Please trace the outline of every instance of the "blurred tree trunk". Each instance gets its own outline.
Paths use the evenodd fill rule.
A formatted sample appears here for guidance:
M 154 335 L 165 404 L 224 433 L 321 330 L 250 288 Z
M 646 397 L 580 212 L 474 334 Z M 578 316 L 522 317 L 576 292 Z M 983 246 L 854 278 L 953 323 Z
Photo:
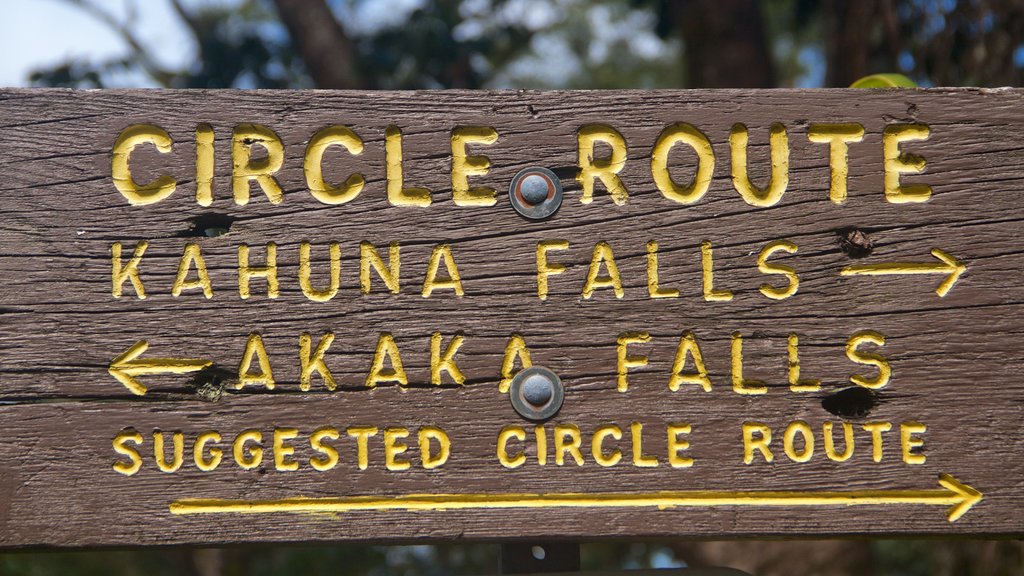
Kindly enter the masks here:
M 775 72 L 764 20 L 758 0 L 688 0 L 669 3 L 670 16 L 674 26 L 684 40 L 688 86 L 694 88 L 767 88 L 775 86 Z
M 330 9 L 325 0 L 274 0 L 278 13 L 317 88 L 332 89 L 356 89 L 373 87 L 358 73 L 355 47 Z

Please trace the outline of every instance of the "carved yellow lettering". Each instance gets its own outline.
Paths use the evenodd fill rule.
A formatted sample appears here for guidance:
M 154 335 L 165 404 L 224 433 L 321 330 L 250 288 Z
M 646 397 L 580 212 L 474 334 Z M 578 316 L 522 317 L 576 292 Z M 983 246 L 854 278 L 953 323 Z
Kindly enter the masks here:
M 930 133 L 929 127 L 924 124 L 893 124 L 886 127 L 883 132 L 884 180 L 885 197 L 889 203 L 916 203 L 929 201 L 931 194 L 931 187 L 925 184 L 900 184 L 901 174 L 917 174 L 924 170 L 926 163 L 925 158 L 919 155 L 901 152 L 900 144 L 904 142 L 928 140 Z
M 277 276 L 276 251 L 276 243 L 268 242 L 266 246 L 266 258 L 264 266 L 251 266 L 249 262 L 250 249 L 245 243 L 238 246 L 238 281 L 240 298 L 244 300 L 251 297 L 250 282 L 252 278 L 265 278 L 267 283 L 267 297 L 273 299 L 279 297 L 279 288 Z
M 233 443 L 233 456 L 235 461 L 242 469 L 249 470 L 257 468 L 262 462 L 263 457 L 262 440 L 262 433 L 257 430 L 246 430 L 237 435 Z M 248 445 L 251 443 L 255 445 L 251 449 Z
M 314 372 L 319 373 L 327 390 L 333 391 L 338 387 L 331 372 L 325 363 L 324 356 L 336 337 L 333 333 L 327 332 L 321 338 L 314 351 L 312 347 L 312 336 L 307 333 L 300 334 L 300 390 L 307 391 L 311 389 L 312 376 Z
M 195 134 L 196 158 L 196 200 L 199 205 L 205 207 L 211 206 L 213 201 L 212 185 L 215 165 L 214 156 L 214 132 L 211 125 L 202 123 L 197 126 Z
M 632 455 L 633 465 L 637 467 L 655 467 L 659 465 L 656 457 L 643 455 L 642 442 L 642 433 L 643 425 L 639 422 L 631 422 Z
M 392 334 L 384 332 L 380 334 L 376 347 L 372 365 L 365 382 L 366 386 L 372 388 L 383 382 L 395 382 L 402 386 L 406 386 L 408 382 L 397 345 Z M 386 368 L 384 364 L 386 360 L 390 362 L 392 368 Z
M 594 187 L 595 180 L 600 180 L 616 205 L 625 205 L 629 194 L 618 174 L 624 167 L 627 157 L 627 149 L 625 140 L 619 132 L 610 126 L 598 124 L 590 124 L 580 128 L 578 134 L 578 174 L 577 179 L 582 189 L 581 203 L 588 204 L 593 201 Z M 595 145 L 599 142 L 609 147 L 611 151 L 609 158 L 595 159 Z
M 113 450 L 117 453 L 128 458 L 127 462 L 123 460 L 116 460 L 112 466 L 115 471 L 126 476 L 131 476 L 137 473 L 140 469 L 143 463 L 138 451 L 134 448 L 126 445 L 130 443 L 141 446 L 143 442 L 143 438 L 141 434 L 134 430 L 123 430 L 114 437 L 112 444 Z
M 311 273 L 311 244 L 307 241 L 302 241 L 300 247 L 299 272 L 298 270 L 299 283 L 303 293 L 309 300 L 317 302 L 325 302 L 331 300 L 337 293 L 340 287 L 340 276 L 341 254 L 340 245 L 336 242 L 329 243 L 330 274 L 329 287 L 324 290 L 315 289 L 310 281 Z
M 902 454 L 904 463 L 911 465 L 918 465 L 926 463 L 926 456 L 922 453 L 916 453 L 915 450 L 923 447 L 924 440 L 914 435 L 926 433 L 927 429 L 924 424 L 916 422 L 905 422 L 900 425 Z
M 706 392 L 710 392 L 712 387 L 702 355 L 695 336 L 692 332 L 686 332 L 681 336 L 673 363 L 672 373 L 668 385 L 670 391 L 678 391 L 682 384 L 698 384 Z M 688 356 L 693 359 L 694 372 L 688 373 L 683 373 Z
M 755 450 L 759 451 L 766 462 L 772 462 L 774 458 L 773 454 L 769 447 L 772 436 L 772 431 L 768 426 L 758 422 L 746 422 L 742 425 L 743 441 L 743 457 L 744 463 L 750 465 L 754 460 Z
M 769 181 L 766 187 L 762 188 L 754 185 L 749 176 L 747 155 L 748 147 L 748 130 L 744 124 L 735 124 L 732 128 L 729 139 L 731 155 L 732 179 L 734 187 L 745 202 L 753 206 L 762 207 L 769 207 L 778 203 L 787 189 L 789 177 L 789 150 L 787 133 L 783 124 L 775 123 L 770 128 L 769 142 L 771 165 Z
M 597 288 L 611 287 L 617 298 L 621 299 L 624 295 L 621 279 L 611 246 L 606 242 L 601 241 L 595 245 L 582 295 L 584 299 L 590 299 Z M 608 275 L 601 275 L 602 264 L 607 268 Z
M 501 369 L 501 379 L 499 383 L 499 393 L 507 393 L 515 374 L 515 364 L 518 359 L 521 369 L 530 368 L 532 364 L 529 350 L 526 345 L 524 338 L 519 334 L 514 333 L 510 337 L 505 347 Z
M 729 290 L 716 290 L 714 286 L 714 271 L 713 248 L 711 241 L 703 241 L 701 244 L 701 255 L 703 294 L 705 301 L 731 301 L 733 298 L 733 293 Z
M 685 468 L 692 467 L 694 462 L 692 458 L 680 455 L 681 452 L 689 449 L 690 445 L 688 440 L 680 439 L 680 435 L 689 435 L 693 429 L 690 424 L 669 424 L 667 427 L 668 449 L 668 459 L 672 468 Z
M 731 337 L 731 365 L 732 371 L 731 378 L 734 392 L 746 395 L 758 395 L 767 393 L 767 388 L 764 382 L 760 380 L 745 378 L 743 374 L 743 357 L 742 350 L 743 342 L 741 333 L 735 331 Z
M 651 340 L 649 333 L 645 332 L 626 332 L 619 335 L 617 339 L 617 388 L 619 392 L 624 392 L 628 390 L 628 369 L 632 367 L 641 367 L 648 365 L 648 360 L 647 356 L 639 355 L 630 355 L 627 348 L 629 344 L 647 343 Z
M 456 384 L 461 385 L 465 383 L 465 377 L 455 362 L 454 356 L 465 340 L 462 334 L 455 334 L 442 354 L 441 347 L 444 338 L 440 332 L 433 332 L 431 339 L 431 382 L 435 385 L 442 385 L 442 373 L 447 373 Z
M 183 250 L 171 292 L 174 297 L 180 296 L 183 290 L 197 288 L 202 289 L 204 296 L 208 299 L 213 298 L 213 290 L 204 260 L 199 245 L 195 243 L 187 243 Z M 189 272 L 194 265 L 197 275 L 196 280 L 187 280 Z
M 165 439 L 163 431 L 154 431 L 153 435 L 154 449 L 154 457 L 158 467 L 163 472 L 168 473 L 172 473 L 178 470 L 184 462 L 184 435 L 180 432 L 172 433 L 172 459 L 170 463 L 167 462 L 165 448 Z
M 449 437 L 442 429 L 432 426 L 423 426 L 418 431 L 418 441 L 422 467 L 425 469 L 433 469 L 441 466 L 446 463 L 450 455 L 451 449 L 451 441 Z M 436 453 L 432 451 L 431 447 L 433 442 L 437 442 L 438 448 Z
M 113 243 L 111 247 L 112 261 L 112 297 L 117 298 L 122 297 L 122 288 L 125 281 L 130 281 L 139 299 L 146 299 L 144 286 L 139 275 L 138 267 L 148 246 L 148 241 L 139 241 L 136 245 L 131 258 L 127 264 L 122 267 L 122 244 L 118 242 Z
M 585 463 L 580 450 L 582 440 L 579 428 L 574 424 L 561 424 L 555 426 L 554 433 L 554 438 L 555 460 L 556 465 L 561 466 L 565 464 L 565 458 L 566 454 L 571 455 L 577 466 L 581 466 Z
M 525 431 L 522 427 L 516 426 L 505 426 L 499 433 L 497 441 L 497 458 L 504 468 L 513 469 L 523 465 L 526 461 L 526 457 L 522 449 L 511 456 L 508 452 L 508 443 L 513 438 L 520 441 L 525 441 L 526 437 Z
M 360 284 L 362 293 L 369 294 L 371 290 L 370 268 L 372 267 L 384 282 L 386 287 L 394 294 L 398 294 L 400 289 L 400 247 L 396 241 L 389 244 L 389 262 L 385 265 L 374 245 L 368 242 L 360 242 Z
M 130 167 L 130 157 L 135 148 L 143 144 L 153 144 L 160 154 L 171 153 L 173 142 L 169 134 L 161 128 L 154 125 L 139 124 L 127 127 L 120 133 L 113 146 L 111 158 L 111 172 L 114 186 L 128 201 L 131 205 L 146 205 L 155 203 L 170 196 L 176 188 L 176 182 L 173 177 L 165 174 L 146 184 L 139 184 L 133 178 Z
M 801 378 L 801 368 L 799 356 L 799 336 L 795 333 L 791 333 L 788 337 L 787 347 L 788 359 L 788 381 L 792 392 L 808 392 L 820 390 L 821 385 L 821 381 L 817 379 Z
M 357 465 L 360 470 L 367 470 L 369 460 L 368 453 L 368 445 L 369 437 L 374 436 L 378 433 L 377 427 L 350 427 L 346 429 L 347 435 L 356 439 L 357 445 Z
M 232 140 L 232 185 L 235 204 L 246 205 L 250 198 L 250 183 L 254 181 L 266 195 L 272 204 L 280 204 L 283 199 L 283 191 L 280 184 L 274 175 L 281 169 L 284 159 L 284 149 L 282 141 L 273 131 L 265 126 L 253 124 L 241 124 L 234 128 Z M 266 156 L 255 160 L 252 157 L 252 149 L 257 144 L 266 151 Z
M 295 451 L 294 447 L 287 443 L 288 441 L 297 438 L 299 433 L 298 429 L 292 428 L 275 428 L 273 435 L 273 452 L 275 465 L 275 469 L 279 471 L 294 471 L 299 469 L 299 463 L 291 457 Z
M 451 134 L 452 166 L 451 175 L 453 202 L 458 206 L 491 206 L 497 203 L 497 194 L 495 189 L 488 187 L 469 187 L 468 177 L 485 175 L 489 172 L 490 161 L 486 156 L 478 155 L 468 155 L 466 148 L 467 144 L 482 145 L 492 145 L 498 140 L 498 133 L 491 127 L 474 126 L 456 127 Z
M 788 266 L 767 262 L 768 258 L 777 251 L 784 251 L 791 254 L 797 253 L 798 247 L 794 244 L 786 240 L 777 240 L 767 244 L 759 253 L 757 261 L 759 271 L 764 274 L 777 274 L 785 276 L 789 283 L 783 288 L 776 288 L 766 283 L 760 286 L 760 292 L 769 299 L 780 300 L 788 298 L 797 293 L 799 282 L 799 278 L 795 270 Z
M 868 422 L 863 424 L 863 429 L 871 433 L 872 441 L 872 457 L 875 462 L 881 462 L 883 455 L 883 448 L 882 433 L 889 431 L 892 427 L 890 422 Z
M 785 453 L 792 461 L 800 463 L 807 462 L 812 458 L 814 450 L 814 438 L 810 427 L 806 422 L 797 420 L 789 424 L 784 433 L 783 445 Z M 798 448 L 796 444 L 796 438 L 799 434 L 801 438 L 802 448 Z
M 409 445 L 398 441 L 409 436 L 409 431 L 404 428 L 387 428 L 384 432 L 385 460 L 385 466 L 388 470 L 395 471 L 407 470 L 411 467 L 411 463 L 407 460 L 399 459 L 399 456 L 407 451 Z
M 846 123 L 844 124 L 812 124 L 808 130 L 808 138 L 811 142 L 828 144 L 830 148 L 829 164 L 830 168 L 830 187 L 829 196 L 832 203 L 843 204 L 847 198 L 847 185 L 849 169 L 848 158 L 848 144 L 862 142 L 865 131 L 862 125 L 854 123 Z
M 193 450 L 193 459 L 197 468 L 202 471 L 212 471 L 216 469 L 222 461 L 223 455 L 223 450 L 218 447 L 212 447 L 208 450 L 210 457 L 206 458 L 206 445 L 212 442 L 219 442 L 223 439 L 217 431 L 206 431 L 201 433 L 197 436 Z
M 387 189 L 388 202 L 394 206 L 408 206 L 425 207 L 430 205 L 432 200 L 430 190 L 425 188 L 405 187 L 403 180 L 403 165 L 402 132 L 398 127 L 393 125 L 386 128 L 385 135 L 385 154 Z
M 620 462 L 622 457 L 622 451 L 616 448 L 609 453 L 604 451 L 604 442 L 609 436 L 616 440 L 621 440 L 622 436 L 622 431 L 618 426 L 612 425 L 608 425 L 597 428 L 592 437 L 592 454 L 595 460 L 600 466 L 607 467 L 614 466 Z
M 709 140 L 702 132 L 692 125 L 684 123 L 678 123 L 664 128 L 653 148 L 651 162 L 654 182 L 664 197 L 682 204 L 692 204 L 700 200 L 709 189 L 714 172 L 715 160 L 713 149 Z M 693 179 L 689 184 L 682 186 L 675 182 L 668 170 L 668 156 L 674 146 L 681 143 L 692 148 L 697 157 L 697 165 Z
M 333 185 L 325 181 L 323 174 L 323 157 L 329 146 L 338 145 L 343 147 L 352 155 L 359 155 L 363 152 L 364 146 L 362 139 L 346 126 L 332 125 L 321 129 L 314 134 L 307 145 L 303 164 L 306 182 L 312 196 L 323 204 L 334 205 L 344 204 L 356 198 L 364 187 L 365 179 L 361 173 L 352 173 L 341 185 Z
M 448 244 L 438 244 L 433 249 L 429 261 L 422 292 L 424 298 L 430 297 L 435 289 L 453 289 L 456 296 L 462 297 L 464 293 L 459 272 Z M 443 261 L 447 273 L 447 277 L 438 278 L 439 267 Z
M 648 241 L 646 245 L 647 255 L 647 275 L 648 293 L 651 298 L 675 298 L 679 297 L 679 290 L 672 288 L 662 288 L 659 284 L 658 243 L 654 241 Z
M 546 300 L 548 293 L 548 277 L 565 272 L 566 268 L 564 264 L 548 262 L 547 253 L 553 250 L 567 250 L 570 245 L 568 241 L 564 240 L 546 240 L 538 242 L 536 251 L 537 269 L 537 279 L 538 297 L 542 300 Z
M 259 333 L 251 333 L 247 341 L 238 373 L 239 375 L 236 389 L 241 389 L 248 385 L 263 385 L 268 389 L 273 389 L 275 384 L 270 361 L 261 337 Z M 259 372 L 251 372 L 252 364 L 255 358 L 259 368 Z
M 327 471 L 336 467 L 339 461 L 339 455 L 336 448 L 327 442 L 329 440 L 336 440 L 340 438 L 340 433 L 336 428 L 328 427 L 322 427 L 312 433 L 309 440 L 311 449 L 321 455 L 309 458 L 310 465 L 317 471 Z
M 869 378 L 862 375 L 854 375 L 850 377 L 851 382 L 869 389 L 878 389 L 887 385 L 891 376 L 891 368 L 886 358 L 877 353 L 863 351 L 858 348 L 864 343 L 879 346 L 885 346 L 885 337 L 880 333 L 869 330 L 864 330 L 853 334 L 847 342 L 846 355 L 852 361 L 859 364 L 875 366 L 878 370 L 878 375 L 874 378 Z

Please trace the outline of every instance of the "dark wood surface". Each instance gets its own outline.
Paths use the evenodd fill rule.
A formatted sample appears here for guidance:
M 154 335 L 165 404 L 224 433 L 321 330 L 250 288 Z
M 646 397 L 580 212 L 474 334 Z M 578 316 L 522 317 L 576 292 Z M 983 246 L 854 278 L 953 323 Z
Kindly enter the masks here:
M 888 91 L 350 92 L 8 90 L 0 94 L 0 545 L 8 547 L 285 541 L 662 537 L 712 538 L 843 535 L 1022 535 L 1024 526 L 1023 248 L 1024 92 L 1019 90 L 937 89 Z M 936 490 L 944 473 L 981 492 L 984 498 L 953 523 L 944 504 L 627 507 L 171 514 L 170 504 L 183 499 L 268 500 L 368 496 L 384 499 L 412 494 L 623 494 L 751 492 L 865 493 Z M 556 370 L 566 387 L 564 408 L 547 426 L 576 423 L 587 440 L 598 425 L 616 424 L 624 430 L 622 463 L 608 468 L 597 465 L 584 442 L 585 465 L 556 465 L 550 440 L 547 466 L 531 461 L 510 471 L 495 458 L 496 434 L 507 424 L 531 429 L 497 388 L 504 345 L 513 332 L 526 338 L 534 363 Z M 651 177 L 651 150 L 661 130 L 676 121 L 697 125 L 711 140 L 717 160 L 709 193 L 693 206 L 670 202 L 657 191 Z M 231 199 L 231 129 L 246 122 L 266 125 L 284 141 L 283 202 L 273 206 L 257 188 L 243 207 Z M 750 129 L 750 174 L 756 183 L 768 180 L 768 126 L 785 125 L 790 147 L 790 186 L 777 206 L 759 209 L 744 203 L 731 184 L 728 135 L 735 122 Z M 626 205 L 616 205 L 599 184 L 592 204 L 579 202 L 576 131 L 590 122 L 615 126 L 629 146 L 621 176 L 630 193 Z M 307 192 L 301 162 L 310 135 L 330 123 L 350 126 L 366 143 L 362 156 L 328 152 L 326 175 L 336 183 L 355 170 L 365 174 L 366 189 L 347 205 L 322 205 Z M 130 206 L 111 181 L 111 146 L 125 126 L 156 123 L 176 141 L 170 155 L 141 146 L 131 158 L 135 177 L 143 182 L 167 171 L 179 181 L 173 196 L 149 206 Z M 926 171 L 902 179 L 932 185 L 928 203 L 892 204 L 883 195 L 882 131 L 888 124 L 927 123 L 931 138 L 902 146 L 927 158 Z M 451 131 L 458 126 L 490 126 L 500 134 L 497 143 L 468 149 L 491 158 L 490 172 L 469 182 L 499 189 L 496 206 L 456 207 L 451 200 Z M 506 188 L 516 171 L 535 164 L 555 170 L 565 187 L 565 203 L 552 220 L 524 221 L 509 205 Z M 149 392 L 135 396 L 108 373 L 111 360 L 142 339 L 150 344 L 143 357 L 207 358 L 215 367 L 197 374 L 139 376 Z M 865 127 L 864 141 L 850 145 L 849 199 L 842 206 L 829 202 L 828 146 L 807 141 L 809 124 L 853 121 Z M 839 276 L 848 265 L 930 261 L 935 247 L 950 253 L 968 269 L 944 298 L 934 293 L 942 275 Z M 884 333 L 893 379 L 874 393 L 851 384 L 849 375 L 875 372 L 846 358 L 846 340 L 861 329 Z M 434 191 L 429 208 L 390 206 L 385 193 L 384 131 L 391 124 L 402 128 L 405 183 Z M 359 242 L 401 244 L 401 292 L 390 295 L 375 276 L 373 294 L 359 293 Z M 297 270 L 300 241 L 313 242 L 315 284 L 324 286 L 328 242 L 342 245 L 341 290 L 330 302 L 311 302 L 300 291 Z M 280 298 L 270 300 L 260 279 L 248 300 L 238 298 L 237 248 L 247 243 L 257 264 L 268 241 L 278 244 Z M 315 376 L 309 393 L 299 390 L 299 334 L 337 334 L 326 360 L 340 387 L 329 393 Z M 679 337 L 689 330 L 698 338 L 714 389 L 666 386 Z M 780 238 L 797 244 L 799 252 L 770 259 L 798 270 L 799 292 L 786 300 L 768 300 L 757 287 L 786 281 L 756 269 L 762 246 Z M 126 261 L 138 240 L 150 242 L 140 270 L 149 297 L 139 301 L 128 282 L 120 299 L 111 296 L 111 244 L 122 242 Z M 624 298 L 600 288 L 590 300 L 580 297 L 591 255 L 597 241 L 609 242 L 623 278 Z M 420 296 L 431 248 L 450 243 L 466 293 Z M 204 208 L 195 203 L 194 130 L 202 122 L 215 130 L 214 203 Z M 395 335 L 410 385 L 363 386 L 381 332 Z M 210 272 L 214 298 L 192 289 L 175 298 L 170 292 L 183 246 L 198 242 Z M 234 389 L 249 334 L 262 334 L 278 385 Z M 466 383 L 430 383 L 430 335 L 466 336 L 456 358 Z M 429 471 L 419 467 L 414 433 L 422 426 L 441 427 L 453 441 L 449 462 Z M 544 302 L 537 298 L 535 245 L 554 238 L 571 242 L 550 260 L 567 264 Z M 309 467 L 308 435 L 324 425 L 341 429 L 339 466 L 323 473 Z M 650 363 L 630 370 L 628 392 L 616 390 L 616 338 L 636 330 L 649 332 L 653 341 L 628 347 Z M 143 468 L 131 477 L 114 472 L 113 437 L 127 428 L 143 434 Z M 159 472 L 153 460 L 152 431 L 185 433 L 185 465 L 175 473 Z M 243 471 L 230 459 L 230 439 L 247 428 L 263 431 L 266 455 L 261 468 Z M 825 421 L 856 425 L 855 455 L 841 464 L 825 458 L 820 431 Z M 743 464 L 743 423 L 758 421 L 773 427 L 775 461 Z M 808 463 L 793 462 L 782 452 L 782 431 L 796 419 L 816 430 L 815 453 Z M 767 381 L 766 395 L 735 394 L 730 379 L 730 334 L 743 334 L 745 376 Z M 411 470 L 385 470 L 381 436 L 385 427 L 410 428 Z M 201 473 L 191 462 L 192 440 L 206 429 L 222 433 L 225 459 L 215 471 Z M 802 375 L 823 380 L 819 392 L 791 392 L 787 383 L 786 336 L 799 334 Z M 276 471 L 269 448 L 273 428 L 296 428 L 297 471 Z M 666 423 L 689 423 L 691 468 L 672 468 L 666 459 Z M 702 297 L 700 244 L 714 246 L 716 287 L 734 291 L 733 301 L 709 302 Z M 660 244 L 660 284 L 681 291 L 675 300 L 647 297 L 645 243 Z M 925 464 L 903 462 L 898 428 L 901 422 L 923 422 Z M 657 468 L 630 465 L 629 423 L 644 423 L 644 453 L 660 458 Z M 376 426 L 367 470 L 356 468 L 351 426 Z M 892 421 L 880 463 L 873 461 L 864 422 Z M 669 163 L 680 182 L 693 175 L 693 155 L 680 146 Z M 866 255 L 843 242 L 853 230 L 873 244 Z M 227 235 L 206 237 L 207 227 L 226 227 Z

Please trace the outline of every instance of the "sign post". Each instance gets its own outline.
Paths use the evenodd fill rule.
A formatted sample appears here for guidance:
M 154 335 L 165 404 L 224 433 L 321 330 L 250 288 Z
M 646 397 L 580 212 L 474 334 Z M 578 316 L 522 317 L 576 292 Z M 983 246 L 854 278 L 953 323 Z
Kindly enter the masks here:
M 7 547 L 311 541 L 568 540 L 611 538 L 914 535 L 1020 536 L 1024 514 L 1024 308 L 1022 226 L 1024 91 L 935 88 L 931 90 L 505 92 L 9 91 L 1 92 L 0 270 L 0 545 Z

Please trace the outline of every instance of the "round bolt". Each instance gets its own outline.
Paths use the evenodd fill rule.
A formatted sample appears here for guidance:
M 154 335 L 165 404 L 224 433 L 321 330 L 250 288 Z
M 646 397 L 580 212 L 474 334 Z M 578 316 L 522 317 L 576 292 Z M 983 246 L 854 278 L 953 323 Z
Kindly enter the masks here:
M 564 399 L 564 391 L 560 378 L 552 371 L 543 367 L 535 366 L 521 371 L 513 378 L 509 391 L 511 402 L 517 413 L 524 418 L 534 421 L 542 421 L 554 416 L 560 409 Z
M 514 209 L 523 216 L 529 219 L 540 220 L 548 217 L 555 213 L 561 205 L 563 197 L 563 192 L 560 180 L 551 170 L 543 167 L 528 167 L 518 172 L 513 178 L 510 185 L 509 194 L 510 201 Z

